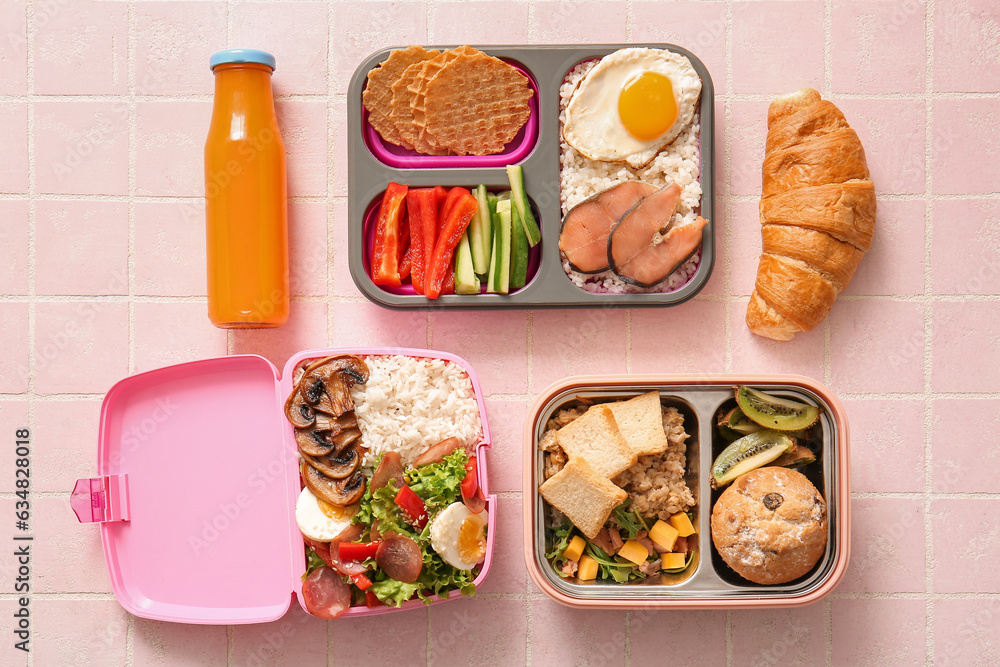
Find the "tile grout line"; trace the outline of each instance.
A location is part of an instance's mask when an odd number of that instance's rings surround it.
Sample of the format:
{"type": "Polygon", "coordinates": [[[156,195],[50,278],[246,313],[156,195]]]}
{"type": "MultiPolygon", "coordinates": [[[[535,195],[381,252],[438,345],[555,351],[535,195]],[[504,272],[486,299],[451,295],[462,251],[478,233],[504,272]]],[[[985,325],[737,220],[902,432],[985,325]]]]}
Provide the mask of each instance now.
{"type": "MultiPolygon", "coordinates": [[[[526,393],[527,397],[526,406],[530,405],[530,398],[532,394],[534,380],[533,375],[534,360],[533,356],[534,340],[533,332],[534,318],[534,311],[529,309],[526,313],[526,393]]],[[[525,637],[525,665],[531,665],[533,658],[532,652],[533,630],[533,606],[530,600],[526,600],[525,605],[526,622],[525,637]]],[[[536,26],[536,0],[527,0],[527,40],[529,44],[534,43],[537,35],[536,26]]],[[[530,574],[526,571],[525,575],[527,580],[525,591],[530,591],[530,574]]]]}
{"type": "MultiPolygon", "coordinates": [[[[336,180],[338,176],[336,157],[336,136],[337,130],[330,102],[330,94],[334,87],[334,68],[330,65],[334,61],[333,44],[330,38],[330,31],[332,7],[327,5],[327,19],[326,24],[327,32],[326,61],[327,71],[326,76],[327,163],[328,167],[325,198],[326,226],[326,289],[327,295],[324,300],[327,304],[327,343],[331,348],[334,342],[335,322],[335,314],[331,304],[336,293],[335,269],[336,259],[334,250],[336,246],[335,240],[336,228],[334,195],[336,180]]],[[[347,111],[347,101],[343,111],[347,111]]]]}
{"type": "MultiPolygon", "coordinates": [[[[731,191],[732,133],[726,130],[723,149],[723,197],[726,222],[724,232],[723,247],[724,251],[723,274],[724,316],[724,360],[723,370],[728,373],[732,371],[733,357],[733,327],[732,252],[732,231],[729,223],[732,219],[732,204],[731,191]]],[[[733,0],[726,0],[725,9],[726,14],[724,35],[726,59],[726,69],[725,73],[726,93],[722,95],[724,107],[724,128],[730,127],[732,116],[731,101],[733,72],[732,63],[733,41],[732,28],[733,0]]],[[[727,634],[731,632],[730,618],[727,614],[727,634]]],[[[726,663],[732,663],[730,655],[726,663]]]]}
{"type": "MultiPolygon", "coordinates": [[[[128,350],[127,357],[129,374],[134,373],[136,368],[135,355],[135,303],[133,299],[136,293],[135,230],[135,221],[136,169],[138,130],[136,96],[136,60],[137,20],[135,0],[129,0],[127,4],[127,18],[128,34],[126,42],[128,115],[128,156],[127,211],[128,233],[127,247],[128,333],[128,350]]],[[[125,643],[125,667],[132,667],[134,659],[135,618],[130,612],[127,616],[125,643]]]]}
{"type": "MultiPolygon", "coordinates": [[[[33,301],[36,289],[35,283],[36,243],[36,208],[35,201],[36,179],[36,167],[34,149],[34,0],[25,1],[26,82],[27,99],[26,110],[27,150],[28,164],[28,198],[28,293],[32,300],[28,305],[28,350],[27,369],[28,421],[29,433],[33,433],[36,425],[34,405],[35,385],[36,313],[36,307],[33,301]]],[[[26,666],[33,667],[33,653],[29,651],[26,658],[26,666]]],[[[35,590],[36,578],[33,572],[29,579],[31,591],[35,590]]],[[[32,503],[37,495],[32,484],[29,495],[32,503]]],[[[34,451],[32,451],[29,463],[35,463],[34,451]]],[[[28,601],[33,601],[36,595],[32,594],[28,601]]]]}
{"type": "MultiPolygon", "coordinates": [[[[991,100],[1000,99],[1000,91],[969,91],[965,92],[935,91],[929,94],[921,93],[905,93],[855,92],[837,91],[836,97],[840,99],[863,101],[890,100],[903,101],[923,101],[929,98],[933,100],[991,100]]],[[[120,93],[75,93],[53,94],[40,93],[32,96],[49,101],[88,101],[109,102],[121,97],[120,93]]],[[[137,101],[173,102],[190,101],[212,102],[213,93],[169,93],[165,94],[141,93],[137,97],[137,101]]],[[[346,94],[333,92],[325,95],[321,93],[289,93],[274,95],[277,102],[289,101],[336,101],[338,97],[342,97],[346,94]]],[[[774,97],[774,93],[728,93],[715,95],[719,98],[730,99],[734,101],[747,101],[770,102],[774,97]]],[[[0,94],[0,102],[7,103],[26,102],[30,96],[19,94],[0,94]]]]}
{"type": "MultiPolygon", "coordinates": [[[[832,0],[824,0],[823,6],[824,10],[823,20],[824,42],[824,70],[823,93],[826,98],[830,99],[832,95],[833,66],[832,61],[832,0]]],[[[824,384],[832,387],[832,326],[829,317],[824,317],[823,324],[823,368],[824,384]]],[[[828,667],[832,667],[833,660],[832,602],[828,597],[823,604],[825,662],[828,667]]]]}
{"type": "MultiPolygon", "coordinates": [[[[726,298],[724,312],[724,372],[731,372],[732,367],[733,323],[732,325],[733,303],[731,281],[731,232],[729,222],[732,218],[732,207],[729,199],[732,183],[732,132],[725,131],[724,153],[725,209],[727,220],[725,235],[725,260],[724,291],[726,298]]],[[[733,93],[733,0],[725,0],[725,29],[726,93],[724,97],[729,98],[733,93]]],[[[725,621],[725,667],[733,667],[733,625],[732,610],[726,610],[725,621]]],[[[731,119],[731,102],[727,98],[725,104],[725,128],[729,128],[731,119]]]]}
{"type": "MultiPolygon", "coordinates": [[[[77,193],[57,193],[44,192],[35,194],[33,198],[38,201],[126,202],[130,198],[127,194],[77,193]]],[[[143,194],[134,195],[134,200],[138,203],[180,203],[199,204],[204,202],[203,194],[143,194]]],[[[1000,200],[1000,190],[995,191],[968,193],[933,193],[933,200],[961,201],[966,200],[1000,200]]],[[[900,192],[878,192],[879,201],[927,201],[928,195],[924,193],[900,192]]],[[[306,194],[297,194],[286,197],[288,201],[294,203],[316,202],[321,203],[326,201],[326,195],[306,194]]],[[[0,191],[0,201],[27,201],[32,197],[26,192],[0,191]]],[[[760,193],[752,194],[732,194],[728,197],[735,202],[755,202],[760,200],[760,193]]],[[[334,203],[347,203],[347,197],[335,194],[331,198],[334,203]]],[[[724,95],[718,95],[718,101],[736,101],[724,95]]],[[[140,96],[136,96],[136,102],[146,102],[140,96]]]]}
{"type": "Polygon", "coordinates": [[[136,278],[135,270],[136,240],[135,235],[136,219],[135,210],[137,147],[138,139],[137,105],[135,100],[136,88],[136,72],[135,57],[137,32],[136,27],[137,21],[134,0],[130,0],[127,5],[128,38],[126,44],[127,70],[128,124],[127,189],[126,199],[128,230],[127,288],[128,348],[127,362],[129,375],[135,373],[136,367],[135,308],[136,278]]]}
{"type": "Polygon", "coordinates": [[[925,241],[924,254],[924,348],[923,352],[924,428],[924,523],[925,568],[924,587],[925,635],[925,664],[934,664],[934,631],[933,602],[929,594],[933,591],[933,525],[931,513],[931,502],[933,498],[933,471],[932,434],[933,409],[932,394],[932,370],[933,298],[931,266],[933,225],[931,200],[933,193],[933,58],[934,0],[928,0],[925,4],[925,48],[926,52],[924,93],[925,99],[925,143],[924,152],[925,174],[924,191],[926,200],[924,222],[925,241]]]}

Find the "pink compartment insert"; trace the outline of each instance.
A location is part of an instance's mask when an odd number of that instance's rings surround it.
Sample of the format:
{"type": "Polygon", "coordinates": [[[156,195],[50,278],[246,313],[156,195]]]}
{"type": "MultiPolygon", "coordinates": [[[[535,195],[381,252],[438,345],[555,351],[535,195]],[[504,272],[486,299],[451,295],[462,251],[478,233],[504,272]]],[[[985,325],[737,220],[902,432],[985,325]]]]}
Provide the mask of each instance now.
{"type": "Polygon", "coordinates": [[[531,72],[516,60],[502,59],[527,77],[533,94],[529,101],[529,118],[514,138],[501,153],[482,156],[439,156],[425,155],[385,141],[368,122],[368,112],[362,104],[362,132],[365,144],[374,157],[388,166],[398,168],[478,168],[503,166],[520,162],[530,154],[536,144],[538,133],[538,85],[531,72]]]}
{"type": "MultiPolygon", "coordinates": [[[[305,351],[296,354],[286,362],[281,383],[282,395],[287,396],[293,385],[294,368],[306,360],[346,352],[360,356],[371,355],[403,355],[422,358],[438,358],[458,364],[470,378],[479,408],[482,430],[481,440],[476,447],[478,462],[479,483],[486,498],[486,509],[488,513],[486,557],[480,571],[473,582],[477,587],[482,584],[491,568],[494,550],[496,526],[496,496],[489,493],[488,480],[488,461],[484,450],[491,448],[492,444],[483,392],[477,376],[470,365],[462,358],[447,352],[405,348],[357,348],[349,350],[335,350],[305,351]]],[[[411,600],[404,603],[399,609],[383,606],[373,608],[361,607],[351,607],[341,618],[382,614],[429,606],[418,600],[411,600]]],[[[304,551],[305,545],[296,526],[294,535],[300,546],[299,550],[303,555],[302,565],[297,571],[296,582],[305,571],[304,551]]],[[[287,428],[294,450],[293,427],[286,420],[287,428]]],[[[449,599],[455,599],[462,596],[455,590],[449,599]]],[[[438,598],[430,604],[437,604],[447,600],[438,598]]],[[[300,606],[305,609],[301,596],[297,595],[300,606]]]]}
{"type": "MultiPolygon", "coordinates": [[[[362,235],[363,242],[362,255],[364,269],[370,280],[372,276],[371,256],[377,224],[379,210],[382,202],[382,197],[377,197],[369,206],[364,215],[362,235]]],[[[541,261],[541,251],[542,241],[535,246],[529,249],[527,273],[527,279],[525,287],[510,291],[511,295],[529,286],[536,275],[541,261]]],[[[408,278],[398,287],[383,285],[375,285],[376,288],[388,293],[399,295],[418,296],[424,296],[416,292],[408,278]]],[[[487,293],[486,287],[482,286],[480,291],[481,295],[487,293]]],[[[537,210],[533,209],[537,220],[538,216],[537,210]]]]}

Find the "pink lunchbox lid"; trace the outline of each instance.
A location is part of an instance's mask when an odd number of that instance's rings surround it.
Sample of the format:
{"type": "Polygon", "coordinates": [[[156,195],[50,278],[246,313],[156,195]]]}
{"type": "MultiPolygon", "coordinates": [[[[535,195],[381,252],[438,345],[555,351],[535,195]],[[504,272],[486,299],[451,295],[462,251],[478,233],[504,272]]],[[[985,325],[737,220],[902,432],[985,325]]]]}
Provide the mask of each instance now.
{"type": "MultiPolygon", "coordinates": [[[[175,365],[124,378],[107,393],[102,408],[98,447],[98,477],[77,481],[70,503],[81,522],[100,522],[103,548],[114,594],[125,609],[134,615],[158,620],[206,624],[258,623],[276,620],[286,612],[301,586],[300,578],[305,569],[304,544],[293,515],[300,488],[294,432],[282,413],[295,365],[306,359],[341,353],[365,355],[398,354],[454,361],[468,373],[479,405],[483,434],[478,449],[491,446],[483,394],[474,372],[464,360],[444,352],[403,348],[355,348],[302,351],[286,362],[283,379],[270,361],[257,355],[237,355],[175,365]]],[[[479,474],[489,512],[487,555],[475,583],[481,583],[490,569],[494,544],[496,496],[489,496],[486,457],[479,457],[479,474]]],[[[394,608],[351,607],[344,616],[388,613],[394,608]]],[[[402,608],[421,606],[420,601],[409,601],[402,608]]]]}

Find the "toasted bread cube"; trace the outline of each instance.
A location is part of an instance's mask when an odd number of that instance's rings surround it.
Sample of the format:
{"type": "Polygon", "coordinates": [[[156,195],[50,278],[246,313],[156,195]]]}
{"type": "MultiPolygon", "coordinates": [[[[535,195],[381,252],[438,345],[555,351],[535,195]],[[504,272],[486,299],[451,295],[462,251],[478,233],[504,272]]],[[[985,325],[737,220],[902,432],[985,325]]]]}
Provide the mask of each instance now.
{"type": "Polygon", "coordinates": [[[695,533],[695,529],[686,513],[680,512],[670,517],[669,521],[672,526],[676,528],[680,537],[686,537],[695,533]]]}
{"type": "Polygon", "coordinates": [[[540,494],[551,505],[567,516],[570,520],[583,534],[592,539],[598,534],[613,510],[628,497],[625,491],[597,473],[585,459],[575,456],[570,458],[564,468],[544,482],[539,489],[540,494]]]}
{"type": "Polygon", "coordinates": [[[583,555],[580,560],[577,573],[577,580],[584,581],[593,580],[596,578],[598,571],[598,564],[596,560],[587,555],[583,555]]]}
{"type": "Polygon", "coordinates": [[[679,553],[668,553],[662,555],[661,570],[671,570],[683,568],[686,561],[686,555],[679,553]]]}
{"type": "Polygon", "coordinates": [[[582,415],[557,431],[556,436],[559,444],[570,457],[579,457],[585,459],[598,474],[609,480],[635,463],[637,458],[628,445],[621,433],[610,408],[604,405],[594,405],[582,415]]]}
{"type": "Polygon", "coordinates": [[[579,561],[586,545],[586,541],[581,536],[574,536],[563,553],[563,556],[570,561],[579,561]]]}
{"type": "Polygon", "coordinates": [[[662,548],[668,551],[672,551],[679,534],[677,529],[671,525],[661,520],[658,520],[649,531],[649,538],[662,548]]]}
{"type": "Polygon", "coordinates": [[[625,440],[634,455],[639,456],[663,453],[668,447],[668,442],[663,425],[663,414],[658,391],[651,391],[628,400],[614,403],[608,405],[625,440]]]}

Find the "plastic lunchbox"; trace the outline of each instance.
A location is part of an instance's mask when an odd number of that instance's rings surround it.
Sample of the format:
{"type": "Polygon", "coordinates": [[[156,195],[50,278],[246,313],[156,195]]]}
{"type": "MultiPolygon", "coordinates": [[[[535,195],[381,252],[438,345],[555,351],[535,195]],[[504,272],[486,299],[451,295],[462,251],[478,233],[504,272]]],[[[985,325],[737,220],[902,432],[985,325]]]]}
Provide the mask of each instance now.
{"type": "MultiPolygon", "coordinates": [[[[304,543],[293,516],[300,487],[294,430],[282,411],[295,368],[305,360],[337,354],[396,355],[443,359],[460,365],[470,377],[478,404],[482,426],[478,469],[489,515],[486,557],[475,583],[479,586],[490,570],[494,544],[496,495],[489,495],[487,461],[482,451],[492,446],[483,395],[475,372],[463,359],[449,353],[407,348],[344,348],[301,351],[288,360],[281,375],[273,363],[257,355],[239,355],[185,363],[131,376],[115,384],[103,401],[98,442],[97,477],[77,481],[70,505],[81,522],[99,522],[105,559],[116,599],[132,615],[159,620],[203,624],[267,623],[284,615],[299,592],[305,567],[304,543]]],[[[351,607],[343,617],[388,613],[398,609],[351,607]]],[[[421,601],[411,599],[399,609],[422,607],[421,601]]]]}
{"type": "Polygon", "coordinates": [[[829,594],[841,580],[848,565],[850,545],[849,428],[844,408],[835,395],[823,385],[807,377],[788,375],[619,375],[574,377],[555,383],[540,394],[525,420],[523,481],[525,561],[532,580],[545,594],[564,605],[585,608],[669,608],[673,609],[794,607],[814,602],[829,594]],[[675,407],[683,416],[687,434],[687,463],[685,479],[697,502],[694,512],[697,539],[689,542],[696,556],[685,572],[655,576],[640,583],[621,584],[560,578],[545,557],[545,503],[537,490],[543,479],[543,455],[537,446],[548,420],[562,408],[584,403],[626,399],[656,389],[664,407],[675,407]],[[710,489],[712,462],[728,443],[717,434],[713,420],[719,408],[735,406],[734,387],[744,384],[821,406],[822,441],[817,461],[799,469],[821,491],[827,503],[829,532],[826,552],[808,575],[786,584],[763,586],[745,580],[727,566],[711,543],[711,510],[722,491],[710,489]]]}
{"type": "MultiPolygon", "coordinates": [[[[382,49],[365,59],[356,69],[348,88],[348,220],[349,269],[356,286],[371,301],[391,308],[533,308],[537,307],[660,306],[677,305],[695,296],[709,280],[715,260],[714,187],[714,88],[708,69],[691,51],[672,44],[549,45],[481,46],[483,52],[506,61],[527,76],[533,92],[528,122],[500,154],[483,156],[424,156],[384,141],[368,122],[362,99],[368,73],[386,59],[394,47],[382,49]],[[701,215],[710,221],[704,230],[700,262],[696,271],[686,283],[669,292],[615,294],[590,292],[576,286],[563,270],[558,243],[562,217],[560,205],[560,156],[559,89],[569,72],[578,65],[628,47],[644,47],[669,50],[687,57],[703,82],[700,104],[701,215]],[[416,187],[457,186],[472,188],[484,183],[493,192],[509,189],[506,164],[521,164],[524,173],[525,189],[539,223],[542,241],[529,252],[527,285],[509,294],[447,294],[433,300],[416,293],[407,283],[399,287],[378,286],[372,281],[370,256],[379,209],[387,184],[392,181],[416,187]]],[[[441,45],[426,48],[449,49],[441,45]]]]}

